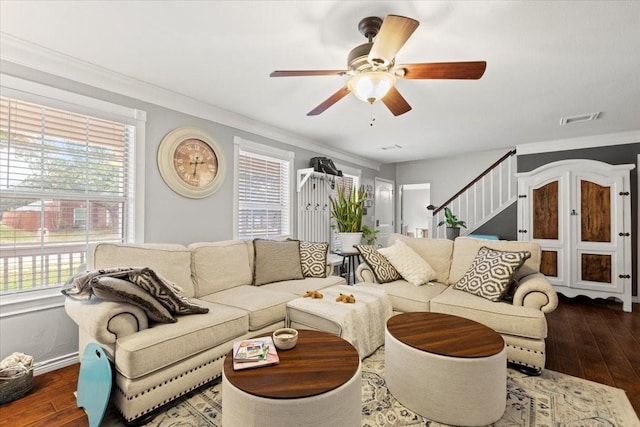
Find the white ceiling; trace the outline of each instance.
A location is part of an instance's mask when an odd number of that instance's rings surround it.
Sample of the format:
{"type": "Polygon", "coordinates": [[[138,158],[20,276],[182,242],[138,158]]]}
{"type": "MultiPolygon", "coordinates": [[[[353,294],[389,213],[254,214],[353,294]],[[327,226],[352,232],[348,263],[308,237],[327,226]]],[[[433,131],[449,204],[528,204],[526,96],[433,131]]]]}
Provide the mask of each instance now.
{"type": "Polygon", "coordinates": [[[175,92],[336,149],[381,163],[415,160],[562,139],[640,130],[640,1],[188,1],[0,1],[0,28],[3,33],[149,84],[175,92]],[[421,25],[397,55],[397,63],[487,60],[487,69],[481,80],[399,80],[397,87],[414,110],[395,118],[380,102],[371,106],[349,95],[319,116],[309,117],[305,114],[345,84],[347,76],[269,78],[270,71],[292,69],[346,69],[348,51],[367,40],[357,30],[358,21],[367,16],[384,16],[391,13],[419,19],[421,25]],[[561,117],[601,112],[599,120],[560,126],[561,117]],[[401,149],[381,150],[396,143],[401,149]],[[370,127],[371,115],[377,118],[370,127]]]}

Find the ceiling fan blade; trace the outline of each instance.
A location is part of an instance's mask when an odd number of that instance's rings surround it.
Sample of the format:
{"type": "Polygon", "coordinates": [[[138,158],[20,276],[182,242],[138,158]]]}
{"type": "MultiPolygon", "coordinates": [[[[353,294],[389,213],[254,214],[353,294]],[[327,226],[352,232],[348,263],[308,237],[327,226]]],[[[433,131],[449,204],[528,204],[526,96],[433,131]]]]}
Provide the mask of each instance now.
{"type": "Polygon", "coordinates": [[[387,15],[383,22],[368,56],[369,63],[376,65],[382,64],[387,65],[393,61],[397,53],[402,47],[413,33],[419,25],[419,21],[409,18],[396,15],[387,15]]]}
{"type": "Polygon", "coordinates": [[[334,104],[350,93],[349,87],[344,86],[308,113],[307,112],[307,116],[312,116],[319,115],[334,104]]]}
{"type": "Polygon", "coordinates": [[[484,74],[486,67],[486,61],[469,61],[467,62],[426,63],[412,64],[405,64],[396,66],[394,70],[404,70],[404,75],[400,74],[400,76],[406,79],[480,79],[484,74]]]}
{"type": "Polygon", "coordinates": [[[411,110],[412,108],[405,99],[396,88],[394,85],[385,96],[381,99],[382,101],[392,113],[395,117],[403,114],[411,110]]]}
{"type": "Polygon", "coordinates": [[[270,77],[280,77],[303,76],[312,76],[335,75],[343,75],[347,73],[347,70],[277,70],[270,73],[270,77]]]}

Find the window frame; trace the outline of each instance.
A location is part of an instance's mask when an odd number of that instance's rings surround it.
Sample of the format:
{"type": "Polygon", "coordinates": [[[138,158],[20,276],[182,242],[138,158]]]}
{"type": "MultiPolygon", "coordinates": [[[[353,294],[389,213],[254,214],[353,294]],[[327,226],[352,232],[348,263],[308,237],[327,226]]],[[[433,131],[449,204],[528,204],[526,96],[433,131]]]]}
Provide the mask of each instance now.
{"type": "MultiPolygon", "coordinates": [[[[130,176],[134,181],[130,201],[133,207],[127,211],[126,216],[131,228],[125,239],[132,242],[144,242],[145,151],[146,112],[138,109],[127,107],[43,84],[25,80],[5,74],[0,74],[0,93],[4,96],[15,98],[23,101],[36,103],[51,107],[123,123],[135,127],[135,142],[129,151],[131,171],[130,176]]],[[[17,314],[62,306],[64,302],[64,297],[60,292],[61,285],[23,292],[9,293],[0,296],[0,318],[17,314]]]]}
{"type": "Polygon", "coordinates": [[[294,181],[295,177],[294,170],[294,160],[295,156],[294,152],[280,149],[264,144],[254,142],[235,136],[234,139],[234,178],[233,187],[234,191],[233,200],[233,239],[240,239],[238,231],[238,217],[240,208],[239,205],[239,159],[240,151],[244,151],[288,162],[289,181],[287,185],[288,199],[289,200],[288,213],[289,217],[287,233],[279,237],[284,238],[293,236],[294,222],[294,206],[295,202],[294,195],[294,181]]]}

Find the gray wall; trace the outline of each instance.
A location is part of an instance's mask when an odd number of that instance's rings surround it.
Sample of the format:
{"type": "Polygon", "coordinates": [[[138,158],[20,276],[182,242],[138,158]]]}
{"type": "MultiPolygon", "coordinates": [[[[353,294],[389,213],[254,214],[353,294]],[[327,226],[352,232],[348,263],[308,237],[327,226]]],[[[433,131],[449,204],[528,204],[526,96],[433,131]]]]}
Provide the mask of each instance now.
{"type": "MultiPolygon", "coordinates": [[[[145,200],[144,233],[146,242],[166,242],[186,244],[198,241],[230,240],[233,236],[232,224],[233,196],[233,136],[295,152],[294,169],[307,168],[310,158],[323,154],[283,143],[258,135],[217,123],[214,118],[207,120],[68,80],[3,61],[1,67],[3,73],[125,106],[147,111],[145,159],[145,200]],[[164,183],[157,167],[156,154],[160,142],[169,131],[182,126],[196,126],[207,132],[220,144],[227,162],[227,175],[221,188],[212,196],[202,199],[187,199],[176,194],[164,183]]],[[[0,359],[16,351],[33,355],[38,362],[51,362],[50,367],[36,372],[43,372],[55,368],[55,361],[67,359],[67,365],[77,351],[77,326],[64,314],[62,294],[49,299],[46,309],[28,308],[25,312],[3,304],[0,314],[0,359]]],[[[388,167],[382,172],[350,162],[346,154],[344,158],[336,159],[339,163],[362,170],[362,184],[373,185],[375,176],[393,180],[394,167],[388,167]]],[[[297,217],[294,211],[292,229],[295,235],[297,217]]],[[[370,214],[364,221],[371,226],[373,220],[370,214]]]]}

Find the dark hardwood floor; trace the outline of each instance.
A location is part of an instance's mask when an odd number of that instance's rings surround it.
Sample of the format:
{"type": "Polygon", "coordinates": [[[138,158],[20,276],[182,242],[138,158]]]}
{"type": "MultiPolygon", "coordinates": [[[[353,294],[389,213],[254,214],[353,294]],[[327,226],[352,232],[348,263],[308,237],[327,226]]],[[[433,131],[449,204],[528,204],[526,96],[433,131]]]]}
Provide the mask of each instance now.
{"type": "MultiPolygon", "coordinates": [[[[636,412],[640,415],[640,304],[634,304],[632,313],[622,312],[621,304],[603,300],[592,300],[582,297],[571,299],[560,296],[559,308],[547,315],[549,330],[547,341],[547,368],[593,381],[624,389],[636,412]]],[[[83,410],[76,408],[74,392],[77,387],[78,364],[35,377],[33,390],[24,398],[0,406],[0,427],[43,426],[85,427],[89,425],[83,410]]]]}

